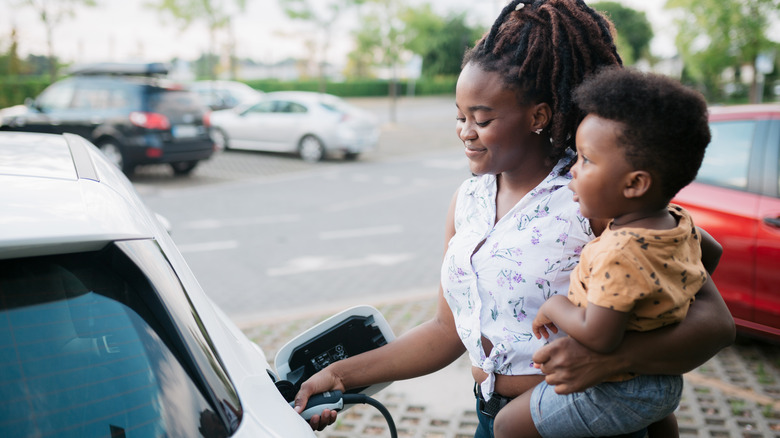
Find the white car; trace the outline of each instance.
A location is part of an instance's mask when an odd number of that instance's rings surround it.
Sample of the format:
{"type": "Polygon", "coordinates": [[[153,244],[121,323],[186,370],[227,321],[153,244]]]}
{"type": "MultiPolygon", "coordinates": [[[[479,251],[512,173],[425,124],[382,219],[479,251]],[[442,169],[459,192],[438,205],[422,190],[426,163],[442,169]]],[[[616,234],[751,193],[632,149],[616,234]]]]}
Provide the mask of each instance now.
{"type": "Polygon", "coordinates": [[[213,110],[228,109],[239,105],[252,104],[256,102],[262,98],[263,92],[255,89],[244,83],[235,81],[217,80],[205,80],[194,82],[190,84],[189,88],[200,96],[202,101],[213,110]]]}
{"type": "Polygon", "coordinates": [[[212,139],[218,147],[275,152],[298,153],[306,161],[317,162],[330,153],[341,153],[345,159],[356,159],[360,153],[376,147],[380,134],[379,124],[375,116],[369,112],[348,103],[337,96],[312,92],[274,92],[265,94],[262,100],[251,106],[240,106],[233,109],[211,112],[212,139]]]}
{"type": "Polygon", "coordinates": [[[76,135],[0,132],[0,329],[0,437],[56,436],[61,437],[312,437],[316,435],[277,390],[265,353],[252,342],[207,298],[163,226],[143,204],[126,178],[91,143],[76,135]]]}

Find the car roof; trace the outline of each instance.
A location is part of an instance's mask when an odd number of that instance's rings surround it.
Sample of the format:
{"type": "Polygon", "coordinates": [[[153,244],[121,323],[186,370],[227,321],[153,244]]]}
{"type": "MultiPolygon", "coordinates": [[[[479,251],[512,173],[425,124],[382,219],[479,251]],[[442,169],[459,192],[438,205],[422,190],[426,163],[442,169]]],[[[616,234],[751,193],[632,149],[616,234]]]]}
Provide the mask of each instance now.
{"type": "Polygon", "coordinates": [[[0,212],[0,259],[15,257],[50,254],[98,249],[111,241],[154,237],[155,230],[149,214],[140,204],[132,188],[91,143],[73,134],[62,135],[18,132],[0,132],[0,212]]]}
{"type": "Polygon", "coordinates": [[[720,120],[741,119],[761,119],[780,118],[780,104],[774,103],[766,104],[729,105],[725,106],[713,106],[709,107],[710,119],[716,121],[720,120]]]}
{"type": "Polygon", "coordinates": [[[309,102],[325,102],[342,100],[337,96],[324,93],[301,91],[278,91],[274,92],[265,93],[265,99],[291,99],[309,102]]]}

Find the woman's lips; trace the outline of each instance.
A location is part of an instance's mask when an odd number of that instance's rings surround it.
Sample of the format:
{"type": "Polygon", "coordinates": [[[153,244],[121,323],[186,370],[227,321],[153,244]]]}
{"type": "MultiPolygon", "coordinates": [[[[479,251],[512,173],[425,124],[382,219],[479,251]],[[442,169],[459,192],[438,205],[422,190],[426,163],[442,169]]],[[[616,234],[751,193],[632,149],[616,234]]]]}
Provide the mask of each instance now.
{"type": "Polygon", "coordinates": [[[465,153],[468,158],[472,158],[482,154],[488,150],[486,148],[482,148],[473,146],[471,140],[466,140],[464,143],[465,149],[465,153]]]}

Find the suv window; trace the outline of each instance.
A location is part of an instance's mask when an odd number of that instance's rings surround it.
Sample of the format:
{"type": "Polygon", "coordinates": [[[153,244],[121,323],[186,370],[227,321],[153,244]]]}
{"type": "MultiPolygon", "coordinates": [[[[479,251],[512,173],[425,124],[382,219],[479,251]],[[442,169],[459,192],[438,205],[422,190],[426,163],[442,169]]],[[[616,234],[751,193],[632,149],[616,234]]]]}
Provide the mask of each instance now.
{"type": "Polygon", "coordinates": [[[178,334],[148,277],[124,254],[128,251],[140,253],[157,246],[150,242],[130,242],[122,252],[115,245],[98,252],[27,258],[0,261],[0,376],[0,436],[47,436],[70,437],[102,436],[225,436],[237,428],[241,413],[235,394],[222,398],[223,389],[213,391],[220,401],[216,409],[209,393],[213,389],[204,384],[178,334]],[[217,435],[206,435],[207,430],[215,431],[217,435]]]}
{"type": "Polygon", "coordinates": [[[195,93],[185,90],[178,90],[155,87],[150,87],[149,97],[148,95],[150,111],[165,114],[178,114],[187,112],[200,111],[202,108],[202,103],[195,93]]]}
{"type": "Polygon", "coordinates": [[[69,108],[72,103],[75,91],[75,82],[66,80],[52,85],[50,86],[36,98],[36,105],[44,112],[55,110],[61,110],[69,108]]]}
{"type": "Polygon", "coordinates": [[[710,126],[712,137],[711,143],[708,145],[704,159],[696,179],[697,181],[718,186],[742,190],[747,189],[749,164],[751,147],[753,143],[753,135],[756,128],[756,121],[729,121],[725,122],[712,122],[710,126]]]}

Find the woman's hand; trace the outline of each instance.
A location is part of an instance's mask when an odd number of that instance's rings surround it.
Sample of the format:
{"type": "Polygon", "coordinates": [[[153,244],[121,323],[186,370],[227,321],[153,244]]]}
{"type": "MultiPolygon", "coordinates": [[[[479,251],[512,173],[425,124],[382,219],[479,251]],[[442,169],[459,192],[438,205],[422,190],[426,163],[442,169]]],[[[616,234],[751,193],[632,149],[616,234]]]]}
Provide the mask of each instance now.
{"type": "Polygon", "coordinates": [[[555,392],[559,394],[568,394],[585,390],[602,382],[608,377],[618,373],[617,357],[597,353],[588,349],[569,336],[554,340],[537,351],[533,356],[534,365],[545,374],[545,381],[550,385],[554,385],[555,392]]]}
{"type": "MultiPolygon", "coordinates": [[[[298,414],[302,413],[309,399],[312,395],[319,394],[331,390],[339,390],[343,392],[345,389],[343,383],[328,367],[314,375],[303,383],[294,400],[294,409],[298,414]]],[[[312,416],[309,423],[313,430],[322,431],[326,427],[334,423],[337,417],[337,412],[325,408],[321,414],[312,416]]]]}

